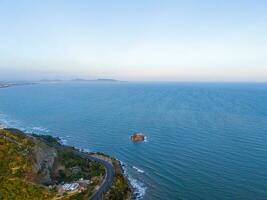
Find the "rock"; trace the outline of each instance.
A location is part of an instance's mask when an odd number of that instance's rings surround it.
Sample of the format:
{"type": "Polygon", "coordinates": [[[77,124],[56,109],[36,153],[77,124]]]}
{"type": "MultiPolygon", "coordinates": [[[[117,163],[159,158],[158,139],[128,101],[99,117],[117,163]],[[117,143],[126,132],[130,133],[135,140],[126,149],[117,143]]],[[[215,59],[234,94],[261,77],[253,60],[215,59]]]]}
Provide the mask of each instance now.
{"type": "Polygon", "coordinates": [[[131,140],[135,142],[145,141],[143,140],[145,140],[145,136],[143,134],[139,133],[135,133],[131,136],[131,140]]]}
{"type": "Polygon", "coordinates": [[[33,170],[36,175],[37,173],[37,177],[34,178],[37,180],[32,180],[41,184],[48,185],[52,184],[51,171],[51,170],[53,167],[55,158],[57,157],[57,152],[55,148],[49,146],[43,142],[34,138],[33,140],[35,144],[35,145],[33,149],[33,170]]]}

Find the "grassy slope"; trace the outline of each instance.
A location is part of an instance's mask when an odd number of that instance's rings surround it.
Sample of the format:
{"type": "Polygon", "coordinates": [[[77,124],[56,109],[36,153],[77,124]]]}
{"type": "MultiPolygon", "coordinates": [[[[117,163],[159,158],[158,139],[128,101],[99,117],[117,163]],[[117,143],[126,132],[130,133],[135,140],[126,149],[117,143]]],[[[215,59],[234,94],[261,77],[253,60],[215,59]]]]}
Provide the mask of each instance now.
{"type": "Polygon", "coordinates": [[[30,158],[31,150],[34,144],[30,141],[22,134],[12,134],[8,131],[0,130],[0,134],[7,136],[13,140],[7,140],[2,137],[0,137],[0,191],[0,199],[18,199],[22,200],[27,199],[37,199],[39,200],[52,198],[53,193],[49,191],[45,188],[41,186],[36,185],[33,183],[27,181],[27,175],[31,170],[31,162],[30,158]]]}

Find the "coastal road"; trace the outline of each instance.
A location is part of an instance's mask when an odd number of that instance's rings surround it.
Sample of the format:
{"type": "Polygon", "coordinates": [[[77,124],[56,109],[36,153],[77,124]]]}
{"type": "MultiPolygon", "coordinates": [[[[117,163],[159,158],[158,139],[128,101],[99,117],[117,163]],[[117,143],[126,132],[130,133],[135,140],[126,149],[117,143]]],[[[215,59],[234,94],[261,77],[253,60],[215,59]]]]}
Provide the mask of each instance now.
{"type": "Polygon", "coordinates": [[[106,173],[103,181],[98,190],[94,192],[92,196],[88,199],[93,200],[100,200],[103,194],[108,191],[109,188],[111,187],[114,175],[114,169],[112,165],[107,161],[97,158],[86,153],[78,152],[76,153],[80,154],[78,155],[86,159],[97,162],[101,164],[105,167],[106,171],[106,173]]]}

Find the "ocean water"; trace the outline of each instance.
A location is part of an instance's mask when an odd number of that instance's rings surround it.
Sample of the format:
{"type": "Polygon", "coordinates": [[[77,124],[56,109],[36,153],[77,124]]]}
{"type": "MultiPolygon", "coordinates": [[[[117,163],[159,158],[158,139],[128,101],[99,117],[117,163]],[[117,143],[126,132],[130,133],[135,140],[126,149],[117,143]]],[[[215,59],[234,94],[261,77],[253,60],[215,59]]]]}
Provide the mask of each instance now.
{"type": "Polygon", "coordinates": [[[180,83],[106,83],[64,82],[65,83],[21,86],[0,89],[0,120],[10,126],[20,128],[29,132],[48,134],[59,137],[68,144],[91,151],[101,151],[116,157],[122,161],[129,178],[134,185],[141,199],[186,200],[216,200],[224,199],[247,200],[262,200],[267,199],[267,84],[180,83]],[[128,137],[135,131],[143,132],[147,137],[147,141],[142,143],[132,143],[128,137]]]}

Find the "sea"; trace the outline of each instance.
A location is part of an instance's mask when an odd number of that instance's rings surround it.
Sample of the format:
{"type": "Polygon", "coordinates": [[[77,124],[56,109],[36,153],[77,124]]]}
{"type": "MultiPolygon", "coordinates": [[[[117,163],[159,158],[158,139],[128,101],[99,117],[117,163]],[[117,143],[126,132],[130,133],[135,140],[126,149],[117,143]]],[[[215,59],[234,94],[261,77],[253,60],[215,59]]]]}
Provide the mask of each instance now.
{"type": "Polygon", "coordinates": [[[103,152],[119,159],[122,163],[127,177],[135,189],[136,199],[153,200],[267,200],[267,83],[189,83],[133,82],[105,82],[67,81],[55,83],[46,83],[5,88],[0,88],[0,120],[5,126],[19,128],[29,133],[46,134],[59,137],[63,143],[88,151],[103,152]],[[129,137],[135,132],[142,132],[146,137],[146,141],[134,144],[129,137]]]}

